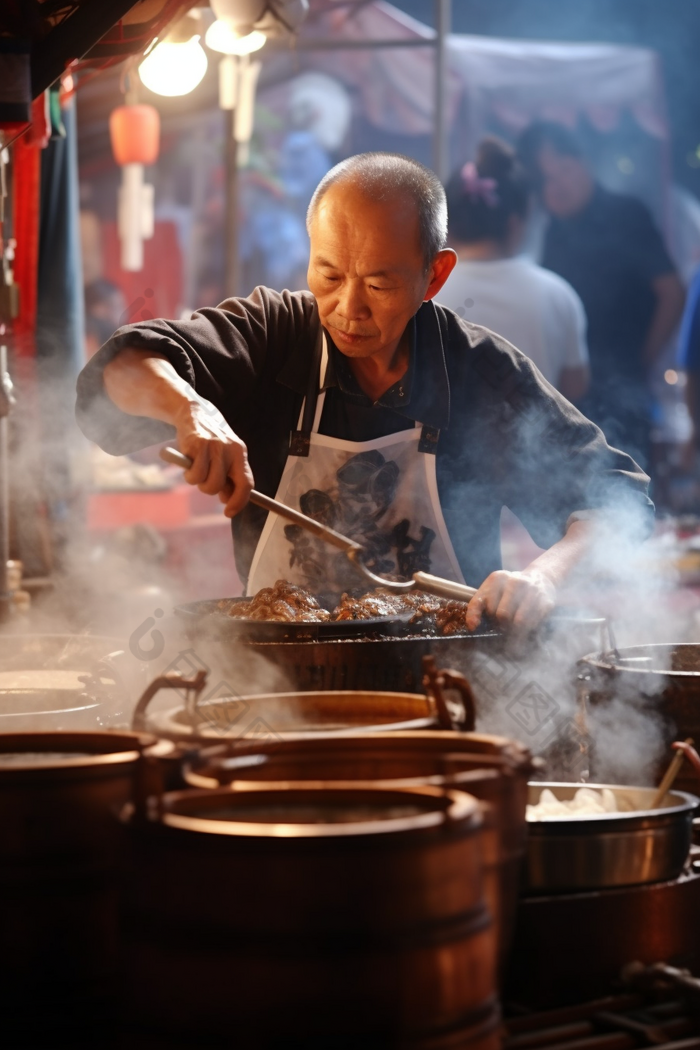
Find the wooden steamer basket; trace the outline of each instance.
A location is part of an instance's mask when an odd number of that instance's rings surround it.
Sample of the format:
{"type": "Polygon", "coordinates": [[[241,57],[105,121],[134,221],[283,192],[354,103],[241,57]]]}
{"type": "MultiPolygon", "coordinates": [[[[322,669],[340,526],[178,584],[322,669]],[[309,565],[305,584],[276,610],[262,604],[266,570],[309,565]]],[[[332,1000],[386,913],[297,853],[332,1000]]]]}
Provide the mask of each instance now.
{"type": "Polygon", "coordinates": [[[469,683],[462,675],[442,671],[440,678],[444,685],[457,691],[460,697],[459,707],[432,696],[404,693],[357,691],[282,693],[228,697],[199,701],[207,682],[207,672],[201,671],[190,680],[179,674],[164,675],[154,680],[144,692],[133,713],[132,728],[137,732],[147,731],[185,745],[202,746],[221,739],[245,743],[251,739],[303,738],[321,733],[343,735],[353,731],[416,730],[435,728],[473,730],[475,718],[475,704],[469,683]],[[163,711],[149,712],[149,705],[160,689],[172,689],[181,692],[184,701],[178,706],[163,711]]]}
{"type": "Polygon", "coordinates": [[[371,1050],[388,1047],[422,1050],[470,1048],[497,1050],[499,1014],[495,990],[496,939],[483,901],[480,806],[468,795],[427,788],[407,790],[317,784],[312,787],[178,792],[161,797],[157,816],[131,822],[131,864],[126,893],[126,968],[131,1024],[151,1031],[167,1046],[170,1039],[192,1045],[239,1045],[244,1048],[359,1046],[371,1050]]]}
{"type": "Polygon", "coordinates": [[[525,845],[525,810],[528,778],[535,768],[529,752],[520,743],[497,737],[472,733],[414,732],[355,734],[351,736],[250,743],[231,748],[217,746],[202,752],[185,766],[184,776],[189,786],[202,789],[229,786],[238,791],[256,789],[263,783],[291,783],[301,786],[310,782],[365,782],[384,787],[403,788],[426,786],[465,791],[489,805],[484,836],[486,899],[495,923],[501,966],[505,961],[512,937],[525,845]]]}
{"type": "MultiPolygon", "coordinates": [[[[700,742],[700,644],[694,643],[639,645],[620,649],[610,649],[585,656],[579,662],[579,702],[584,718],[587,710],[608,705],[614,700],[620,700],[639,710],[643,715],[647,712],[662,717],[665,727],[665,744],[669,745],[673,740],[691,737],[700,742]]],[[[683,765],[675,783],[680,790],[692,793],[697,790],[697,780],[689,766],[683,765]]],[[[590,780],[601,779],[596,764],[595,748],[591,747],[590,780]]],[[[655,775],[659,780],[663,769],[660,765],[655,775]]]]}
{"type": "Polygon", "coordinates": [[[115,1007],[118,937],[117,900],[117,860],[125,837],[114,815],[138,793],[143,754],[155,759],[173,749],[150,736],[129,733],[51,732],[0,734],[0,922],[3,949],[0,955],[0,1007],[6,1041],[38,1039],[37,1045],[57,1045],[62,1037],[74,1039],[99,1032],[115,1007]]]}

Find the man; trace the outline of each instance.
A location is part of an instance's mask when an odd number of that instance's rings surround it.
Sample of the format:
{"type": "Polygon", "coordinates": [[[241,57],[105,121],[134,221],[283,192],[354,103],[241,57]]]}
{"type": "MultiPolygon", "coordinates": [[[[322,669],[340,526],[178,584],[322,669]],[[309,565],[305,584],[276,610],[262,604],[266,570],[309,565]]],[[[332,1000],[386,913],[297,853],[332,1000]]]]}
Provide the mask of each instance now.
{"type": "Polygon", "coordinates": [[[545,234],[542,264],[567,280],[581,296],[588,319],[588,344],[593,378],[588,396],[581,403],[582,410],[603,429],[611,442],[624,449],[646,466],[649,461],[651,399],[646,376],[674,331],[683,311],[684,290],[648,209],[634,197],[610,192],[596,183],[574,137],[561,125],[544,122],[533,125],[522,134],[517,150],[551,219],[545,234]]]}
{"type": "Polygon", "coordinates": [[[431,303],[456,263],[455,253],[446,247],[445,191],[434,174],[412,160],[391,154],[365,154],[343,161],[323,178],[310,204],[308,219],[311,249],[308,277],[310,292],[279,293],[260,287],[248,299],[232,299],[181,322],[158,320],[122,327],[91,361],[79,378],[78,419],[85,433],[115,455],[176,436],[181,450],[194,460],[185,480],[222,500],[232,518],[237,565],[250,593],[282,576],[307,585],[338,569],[330,553],[304,543],[282,520],[246,503],[253,485],[291,505],[306,507],[330,524],[360,540],[384,572],[417,566],[480,586],[469,607],[467,625],[476,629],[485,613],[520,627],[534,625],[551,610],[561,584],[590,550],[596,534],[590,511],[616,516],[622,504],[646,520],[652,513],[644,475],[629,457],[607,446],[603,434],[548,385],[528,359],[504,340],[431,303]],[[504,504],[516,513],[545,552],[521,573],[500,570],[500,513],[504,504]]]}

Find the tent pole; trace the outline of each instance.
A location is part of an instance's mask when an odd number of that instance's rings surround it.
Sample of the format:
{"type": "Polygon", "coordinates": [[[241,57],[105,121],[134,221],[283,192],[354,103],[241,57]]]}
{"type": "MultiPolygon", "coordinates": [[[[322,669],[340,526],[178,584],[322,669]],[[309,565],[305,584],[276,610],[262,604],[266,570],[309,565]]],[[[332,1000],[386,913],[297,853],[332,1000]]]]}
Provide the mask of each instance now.
{"type": "Polygon", "coordinates": [[[239,284],[239,250],[238,245],[239,197],[238,146],[234,134],[235,110],[223,110],[224,132],[225,208],[225,298],[242,294],[239,284]]]}
{"type": "Polygon", "coordinates": [[[434,75],[434,119],[433,164],[435,172],[444,184],[449,175],[449,138],[447,124],[447,39],[451,26],[451,0],[434,0],[436,29],[434,75]]]}

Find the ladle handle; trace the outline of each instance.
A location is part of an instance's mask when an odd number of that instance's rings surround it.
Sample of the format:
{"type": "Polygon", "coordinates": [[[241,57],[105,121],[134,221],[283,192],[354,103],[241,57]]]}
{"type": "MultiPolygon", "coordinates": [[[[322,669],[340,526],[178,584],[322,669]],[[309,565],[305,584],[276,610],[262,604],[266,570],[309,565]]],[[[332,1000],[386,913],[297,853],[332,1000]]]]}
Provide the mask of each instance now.
{"type": "Polygon", "coordinates": [[[476,588],[431,575],[425,572],[419,571],[413,574],[413,579],[418,590],[447,599],[465,602],[469,602],[477,592],[476,588]]]}
{"type": "MultiPolygon", "coordinates": [[[[256,490],[252,490],[250,494],[250,502],[268,511],[276,514],[314,534],[326,542],[345,552],[361,549],[358,544],[329,527],[324,525],[312,518],[256,490]]],[[[190,458],[172,447],[166,447],[160,450],[160,458],[167,462],[180,467],[185,470],[189,469],[193,462],[190,458]]]]}

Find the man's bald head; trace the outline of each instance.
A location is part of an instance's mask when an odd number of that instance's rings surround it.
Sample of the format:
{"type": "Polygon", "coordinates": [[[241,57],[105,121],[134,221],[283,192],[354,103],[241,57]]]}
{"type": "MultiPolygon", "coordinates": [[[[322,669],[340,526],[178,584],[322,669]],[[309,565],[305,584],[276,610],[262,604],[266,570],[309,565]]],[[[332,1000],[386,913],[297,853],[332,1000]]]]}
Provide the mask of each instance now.
{"type": "Polygon", "coordinates": [[[370,200],[389,204],[400,198],[409,197],[414,203],[418,214],[420,246],[427,270],[438,252],[445,247],[447,234],[447,207],[444,189],[440,181],[432,171],[416,161],[399,154],[372,152],[353,156],[341,162],[327,173],[316,188],[307,212],[307,229],[310,229],[318,205],[330,188],[341,182],[351,182],[370,200]]]}

